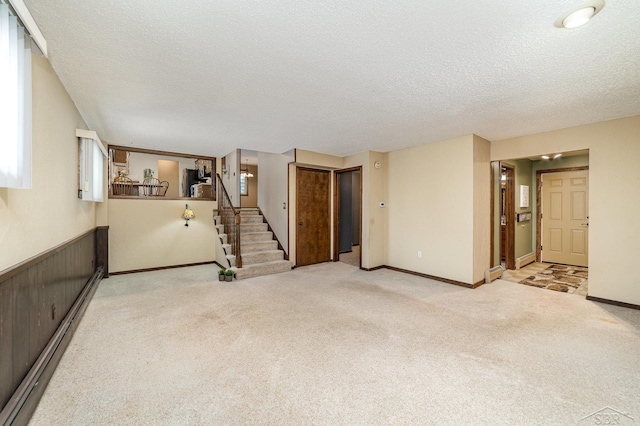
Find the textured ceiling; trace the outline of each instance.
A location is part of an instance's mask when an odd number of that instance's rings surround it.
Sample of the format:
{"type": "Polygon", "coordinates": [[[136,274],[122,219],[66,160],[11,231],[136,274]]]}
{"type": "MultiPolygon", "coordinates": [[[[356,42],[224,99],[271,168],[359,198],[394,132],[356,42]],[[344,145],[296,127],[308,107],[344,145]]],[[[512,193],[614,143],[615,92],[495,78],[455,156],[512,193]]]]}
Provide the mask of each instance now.
{"type": "Polygon", "coordinates": [[[104,140],[114,144],[219,156],[238,148],[275,152],[298,148],[343,155],[369,149],[387,151],[473,133],[494,140],[640,114],[640,8],[637,0],[610,0],[598,15],[584,27],[572,30],[554,28],[555,19],[584,0],[488,1],[293,0],[283,1],[194,0],[183,2],[159,0],[24,0],[49,43],[49,59],[87,123],[104,140]]]}

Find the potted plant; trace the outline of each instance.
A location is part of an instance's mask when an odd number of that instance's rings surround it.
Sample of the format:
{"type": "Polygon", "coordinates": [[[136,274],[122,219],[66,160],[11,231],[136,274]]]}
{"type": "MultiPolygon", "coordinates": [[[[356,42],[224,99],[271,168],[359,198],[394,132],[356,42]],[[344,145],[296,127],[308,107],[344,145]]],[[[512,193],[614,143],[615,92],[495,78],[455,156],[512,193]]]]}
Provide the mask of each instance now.
{"type": "Polygon", "coordinates": [[[230,282],[233,280],[233,270],[229,269],[227,269],[225,273],[225,281],[230,282]]]}
{"type": "Polygon", "coordinates": [[[218,275],[219,273],[219,281],[225,281],[225,277],[226,271],[225,269],[220,269],[218,275]]]}

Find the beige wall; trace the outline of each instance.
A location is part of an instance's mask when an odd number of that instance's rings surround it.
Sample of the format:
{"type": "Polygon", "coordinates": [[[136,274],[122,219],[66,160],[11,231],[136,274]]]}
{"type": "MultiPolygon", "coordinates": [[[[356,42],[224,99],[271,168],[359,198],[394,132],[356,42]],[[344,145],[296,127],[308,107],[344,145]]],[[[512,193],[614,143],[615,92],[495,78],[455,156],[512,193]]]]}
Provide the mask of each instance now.
{"type": "Polygon", "coordinates": [[[14,189],[0,188],[0,271],[12,266],[95,228],[96,222],[95,203],[77,199],[78,181],[78,140],[75,134],[76,128],[88,129],[47,59],[37,55],[32,55],[33,123],[32,151],[33,161],[32,189],[14,189]]]}
{"type": "Polygon", "coordinates": [[[387,202],[387,184],[389,167],[387,154],[373,151],[367,151],[343,158],[343,169],[362,165],[362,228],[361,233],[362,243],[361,248],[362,268],[371,268],[387,264],[387,208],[378,207],[380,202],[387,202]],[[373,167],[375,162],[380,162],[380,168],[373,167]]]}
{"type": "Polygon", "coordinates": [[[640,305],[640,282],[631,271],[640,253],[640,223],[636,218],[640,203],[639,191],[640,185],[640,116],[626,118],[494,142],[491,145],[491,156],[493,160],[520,158],[563,151],[589,149],[590,185],[589,205],[590,215],[589,258],[589,295],[607,299],[640,305]]]}
{"type": "Polygon", "coordinates": [[[343,158],[337,156],[310,151],[299,149],[295,149],[295,162],[299,165],[304,165],[304,164],[338,169],[343,167],[343,158]]]}
{"type": "MultiPolygon", "coordinates": [[[[535,185],[532,182],[532,162],[528,159],[521,159],[510,163],[515,165],[515,213],[533,212],[536,201],[535,185]],[[529,187],[529,207],[520,207],[520,185],[525,185],[529,187]]],[[[534,245],[535,238],[533,238],[533,224],[535,221],[535,217],[532,213],[532,220],[524,222],[515,222],[515,248],[514,252],[516,258],[530,253],[535,252],[534,245]]]]}
{"type": "MultiPolygon", "coordinates": [[[[388,265],[471,284],[474,279],[474,168],[474,138],[470,135],[463,137],[396,151],[388,153],[388,244],[387,249],[388,265]],[[418,258],[418,251],[422,251],[422,258],[418,258]]],[[[488,265],[489,256],[487,247],[486,261],[488,265]]],[[[489,173],[487,168],[487,187],[489,173]]],[[[485,218],[479,218],[483,223],[485,218]]]]}
{"type": "Polygon", "coordinates": [[[258,152],[258,166],[260,170],[260,179],[258,183],[258,203],[278,239],[287,253],[289,253],[288,228],[288,223],[289,219],[288,215],[289,207],[288,184],[288,164],[294,161],[294,151],[292,150],[283,154],[277,154],[258,152]]]}
{"type": "Polygon", "coordinates": [[[477,283],[482,281],[484,276],[484,271],[490,267],[490,224],[491,216],[490,201],[491,197],[490,174],[490,142],[478,136],[473,135],[473,198],[474,202],[472,214],[473,220],[473,277],[471,283],[477,283]]]}
{"type": "Polygon", "coordinates": [[[109,199],[109,236],[110,272],[117,272],[141,269],[212,261],[216,260],[215,241],[218,237],[213,221],[212,212],[215,207],[215,201],[109,199]],[[197,216],[189,222],[189,227],[184,226],[185,221],[181,217],[186,201],[197,216]]]}
{"type": "Polygon", "coordinates": [[[239,183],[240,177],[239,178],[240,168],[240,149],[233,151],[226,156],[225,157],[225,162],[227,170],[227,174],[221,174],[224,185],[234,207],[240,207],[239,183]]]}

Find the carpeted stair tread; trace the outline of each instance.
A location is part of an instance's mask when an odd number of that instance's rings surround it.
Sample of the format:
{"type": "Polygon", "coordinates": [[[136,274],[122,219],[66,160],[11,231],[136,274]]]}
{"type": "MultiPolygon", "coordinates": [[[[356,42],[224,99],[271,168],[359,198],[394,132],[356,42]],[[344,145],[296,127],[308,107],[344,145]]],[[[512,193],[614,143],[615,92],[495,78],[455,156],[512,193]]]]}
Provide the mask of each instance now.
{"type": "Polygon", "coordinates": [[[254,223],[245,224],[241,223],[240,226],[240,231],[241,233],[250,232],[263,232],[268,231],[268,224],[264,223],[258,223],[252,224],[254,223]]]}
{"type": "Polygon", "coordinates": [[[241,224],[260,224],[264,223],[263,216],[261,215],[241,215],[241,224]]]}
{"type": "Polygon", "coordinates": [[[273,240],[273,232],[269,231],[259,232],[246,232],[241,234],[241,244],[248,242],[264,241],[268,241],[273,240]]]}
{"type": "Polygon", "coordinates": [[[284,256],[283,251],[275,249],[277,250],[273,250],[258,252],[246,253],[242,255],[242,261],[243,267],[256,264],[263,263],[271,262],[272,261],[283,260],[284,256]]]}
{"type": "Polygon", "coordinates": [[[278,245],[277,241],[273,240],[266,240],[268,241],[244,242],[242,243],[241,248],[243,255],[247,253],[259,252],[273,250],[278,250],[278,245]]]}
{"type": "Polygon", "coordinates": [[[236,279],[242,279],[255,277],[265,275],[273,274],[290,271],[293,265],[292,262],[285,260],[279,260],[252,265],[243,265],[243,268],[231,268],[235,271],[236,279]]]}

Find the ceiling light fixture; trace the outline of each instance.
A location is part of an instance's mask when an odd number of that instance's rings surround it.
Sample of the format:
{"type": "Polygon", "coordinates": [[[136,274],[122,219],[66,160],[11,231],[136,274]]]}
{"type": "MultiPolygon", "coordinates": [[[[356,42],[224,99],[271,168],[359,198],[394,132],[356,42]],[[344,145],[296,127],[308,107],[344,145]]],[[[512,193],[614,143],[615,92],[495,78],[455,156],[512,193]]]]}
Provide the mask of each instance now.
{"type": "Polygon", "coordinates": [[[557,153],[559,154],[554,155],[553,159],[556,159],[562,156],[564,154],[560,153],[557,153]]]}
{"type": "Polygon", "coordinates": [[[246,178],[252,178],[255,176],[249,171],[248,166],[248,159],[247,157],[245,164],[245,168],[243,169],[241,169],[241,176],[245,177],[246,178]]]}
{"type": "Polygon", "coordinates": [[[564,14],[556,20],[554,25],[558,28],[565,28],[570,29],[577,28],[585,24],[603,8],[605,3],[604,0],[592,0],[578,7],[572,9],[564,14]]]}
{"type": "Polygon", "coordinates": [[[542,155],[541,158],[545,160],[549,160],[551,158],[547,155],[542,155]]]}

